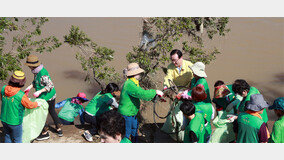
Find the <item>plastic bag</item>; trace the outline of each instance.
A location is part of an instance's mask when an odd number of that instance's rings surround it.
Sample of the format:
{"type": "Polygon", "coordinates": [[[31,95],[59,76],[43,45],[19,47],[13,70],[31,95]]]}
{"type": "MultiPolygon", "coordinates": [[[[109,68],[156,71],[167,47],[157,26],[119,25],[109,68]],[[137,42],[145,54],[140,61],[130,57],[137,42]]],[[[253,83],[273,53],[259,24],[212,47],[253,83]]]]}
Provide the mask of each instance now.
{"type": "Polygon", "coordinates": [[[24,116],[23,121],[23,132],[22,139],[23,143],[29,143],[33,140],[39,136],[45,124],[47,118],[48,112],[48,108],[49,106],[45,99],[36,99],[32,98],[34,99],[29,99],[33,102],[40,102],[42,105],[39,107],[33,109],[29,109],[25,108],[24,116]]]}
{"type": "Polygon", "coordinates": [[[167,118],[161,130],[169,134],[172,139],[179,142],[183,142],[184,138],[184,130],[181,130],[183,124],[184,118],[182,111],[179,108],[182,102],[180,101],[175,107],[173,112],[167,118]],[[176,127],[178,125],[177,129],[176,131],[176,127]],[[175,132],[180,131],[177,133],[175,132]]]}

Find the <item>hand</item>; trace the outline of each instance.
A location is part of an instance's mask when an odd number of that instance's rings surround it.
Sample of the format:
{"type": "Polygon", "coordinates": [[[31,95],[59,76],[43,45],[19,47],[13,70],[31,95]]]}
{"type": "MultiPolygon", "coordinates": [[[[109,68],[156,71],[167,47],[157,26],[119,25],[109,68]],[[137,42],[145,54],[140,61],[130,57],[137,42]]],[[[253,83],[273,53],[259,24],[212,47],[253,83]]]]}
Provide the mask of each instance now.
{"type": "Polygon", "coordinates": [[[176,96],[176,97],[179,101],[182,97],[182,93],[178,93],[176,96]]]}
{"type": "Polygon", "coordinates": [[[229,121],[229,123],[233,123],[235,119],[232,117],[228,119],[229,121]]]}
{"type": "Polygon", "coordinates": [[[166,90],[167,88],[167,86],[164,86],[163,90],[166,90]]]}
{"type": "Polygon", "coordinates": [[[156,94],[160,97],[163,97],[164,95],[165,94],[161,91],[159,90],[156,90],[156,94]]]}
{"type": "Polygon", "coordinates": [[[30,90],[25,90],[24,92],[26,95],[27,97],[28,95],[30,90]]]}
{"type": "Polygon", "coordinates": [[[235,120],[239,117],[237,116],[232,116],[228,119],[229,121],[229,123],[233,123],[234,121],[235,120]]]}
{"type": "Polygon", "coordinates": [[[33,88],[33,85],[31,85],[27,87],[24,91],[24,92],[29,91],[33,88]]]}
{"type": "Polygon", "coordinates": [[[37,98],[42,92],[40,91],[38,91],[34,93],[33,96],[37,98]]]}
{"type": "Polygon", "coordinates": [[[33,86],[31,85],[27,87],[24,91],[24,92],[26,95],[27,97],[30,91],[33,86]]]}

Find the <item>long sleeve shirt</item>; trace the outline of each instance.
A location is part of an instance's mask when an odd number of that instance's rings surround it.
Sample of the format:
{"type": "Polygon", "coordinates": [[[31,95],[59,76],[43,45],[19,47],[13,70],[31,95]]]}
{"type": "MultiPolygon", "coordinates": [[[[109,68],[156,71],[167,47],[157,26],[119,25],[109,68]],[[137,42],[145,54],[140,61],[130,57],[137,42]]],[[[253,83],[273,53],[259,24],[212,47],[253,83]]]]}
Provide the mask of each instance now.
{"type": "MultiPolygon", "coordinates": [[[[33,102],[29,100],[29,98],[25,95],[24,95],[21,101],[21,103],[25,108],[32,109],[37,107],[38,105],[38,103],[37,102],[33,102]]],[[[5,90],[5,94],[8,98],[9,97],[16,95],[20,90],[21,89],[17,87],[13,87],[8,85],[9,86],[6,86],[5,90]]],[[[2,98],[2,95],[1,96],[2,98]]]]}
{"type": "Polygon", "coordinates": [[[163,85],[169,87],[170,87],[169,81],[168,81],[169,79],[174,82],[175,85],[180,86],[189,87],[190,82],[193,77],[193,75],[192,70],[187,66],[192,66],[193,64],[189,61],[183,59],[182,65],[181,68],[177,68],[173,63],[169,64],[167,68],[167,75],[165,76],[163,85]]]}

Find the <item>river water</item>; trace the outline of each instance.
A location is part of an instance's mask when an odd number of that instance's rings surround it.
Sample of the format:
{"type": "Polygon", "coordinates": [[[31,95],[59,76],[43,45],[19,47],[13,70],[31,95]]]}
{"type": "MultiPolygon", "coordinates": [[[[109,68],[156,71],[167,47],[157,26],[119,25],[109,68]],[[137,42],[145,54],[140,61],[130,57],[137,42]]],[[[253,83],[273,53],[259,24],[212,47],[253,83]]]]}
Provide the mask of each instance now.
{"type": "MultiPolygon", "coordinates": [[[[235,18],[230,18],[229,27],[232,30],[224,37],[220,38],[216,38],[212,41],[208,41],[205,45],[212,47],[215,46],[220,50],[222,54],[217,56],[216,60],[206,67],[207,79],[212,95],[215,81],[221,80],[230,85],[234,80],[239,78],[247,80],[249,84],[258,88],[270,104],[278,97],[284,96],[284,18],[235,18]]],[[[127,66],[126,54],[132,50],[132,46],[137,45],[140,41],[142,26],[142,18],[59,18],[53,17],[43,28],[44,36],[51,34],[57,36],[62,42],[64,35],[68,34],[71,25],[79,26],[87,35],[99,45],[107,47],[115,50],[114,57],[114,61],[110,64],[115,67],[116,71],[122,73],[122,69],[127,66]]],[[[66,43],[52,53],[39,55],[40,59],[50,74],[56,88],[57,94],[57,102],[76,95],[79,91],[87,93],[87,98],[91,99],[100,89],[95,86],[84,82],[85,75],[81,70],[80,64],[75,58],[76,49],[70,47],[66,43]]],[[[31,83],[33,76],[27,66],[22,66],[28,78],[26,86],[31,83]]],[[[152,120],[152,114],[149,110],[145,117],[150,123],[152,120]]],[[[274,115],[270,110],[269,115],[270,120],[276,120],[274,115]]]]}

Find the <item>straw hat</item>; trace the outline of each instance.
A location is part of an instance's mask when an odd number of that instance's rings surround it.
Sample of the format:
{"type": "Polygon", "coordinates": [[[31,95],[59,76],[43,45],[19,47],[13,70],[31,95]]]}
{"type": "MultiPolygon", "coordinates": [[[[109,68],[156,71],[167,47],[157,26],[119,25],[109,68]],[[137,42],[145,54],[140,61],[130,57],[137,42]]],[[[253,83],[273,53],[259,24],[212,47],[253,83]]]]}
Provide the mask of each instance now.
{"type": "Polygon", "coordinates": [[[194,74],[200,77],[207,77],[207,76],[205,72],[205,67],[204,63],[200,62],[197,62],[195,63],[191,66],[188,67],[193,71],[194,74]]]}
{"type": "Polygon", "coordinates": [[[253,111],[260,111],[265,108],[269,107],[268,103],[266,102],[261,94],[254,94],[250,96],[250,101],[247,102],[247,104],[246,108],[253,111]]]}
{"type": "Polygon", "coordinates": [[[32,67],[37,67],[41,64],[40,61],[39,61],[37,56],[33,55],[29,55],[27,58],[25,65],[32,67]]]}
{"type": "Polygon", "coordinates": [[[20,86],[24,86],[24,85],[26,81],[25,73],[21,71],[14,71],[13,75],[11,76],[10,81],[11,82],[15,84],[18,84],[20,86]]]}
{"type": "Polygon", "coordinates": [[[129,65],[128,63],[126,74],[128,76],[133,76],[144,72],[144,70],[140,68],[138,64],[136,63],[130,63],[129,65]]]}

